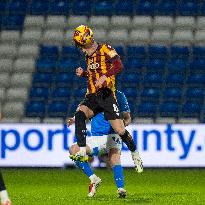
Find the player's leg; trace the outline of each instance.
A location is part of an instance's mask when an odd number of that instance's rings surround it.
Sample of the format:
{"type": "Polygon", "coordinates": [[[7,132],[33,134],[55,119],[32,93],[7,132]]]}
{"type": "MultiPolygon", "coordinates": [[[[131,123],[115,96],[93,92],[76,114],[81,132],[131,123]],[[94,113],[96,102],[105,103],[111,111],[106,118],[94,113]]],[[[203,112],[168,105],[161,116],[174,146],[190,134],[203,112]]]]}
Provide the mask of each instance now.
{"type": "Polygon", "coordinates": [[[1,204],[4,205],[11,205],[11,202],[8,196],[8,195],[5,185],[2,174],[1,173],[0,171],[0,192],[1,204]]]}
{"type": "MultiPolygon", "coordinates": [[[[89,190],[88,197],[92,197],[96,194],[97,188],[100,184],[102,182],[100,178],[94,174],[94,173],[89,163],[87,162],[82,162],[78,160],[73,162],[75,162],[75,163],[84,173],[90,180],[89,190]]],[[[77,144],[73,144],[70,148],[69,150],[70,154],[75,155],[80,149],[78,145],[77,144]]],[[[87,145],[86,148],[86,153],[89,155],[91,155],[91,149],[89,145],[87,145]]]]}
{"type": "Polygon", "coordinates": [[[114,119],[116,120],[110,120],[110,122],[112,126],[116,133],[118,133],[122,140],[127,146],[128,148],[131,152],[132,158],[134,162],[136,171],[139,173],[143,172],[143,164],[141,159],[139,155],[139,153],[136,149],[136,145],[135,144],[132,136],[131,135],[125,128],[122,120],[118,119],[114,119]]]}

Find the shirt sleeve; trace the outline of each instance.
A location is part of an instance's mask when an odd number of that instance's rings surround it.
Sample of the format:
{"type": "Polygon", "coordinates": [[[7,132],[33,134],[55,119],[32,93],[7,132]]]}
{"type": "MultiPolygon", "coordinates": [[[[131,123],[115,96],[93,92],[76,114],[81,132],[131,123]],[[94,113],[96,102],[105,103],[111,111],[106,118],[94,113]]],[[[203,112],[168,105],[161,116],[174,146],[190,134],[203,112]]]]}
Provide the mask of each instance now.
{"type": "Polygon", "coordinates": [[[119,106],[119,109],[121,113],[124,112],[130,112],[130,110],[128,102],[126,97],[124,93],[118,91],[116,97],[117,97],[117,101],[119,106]]]}

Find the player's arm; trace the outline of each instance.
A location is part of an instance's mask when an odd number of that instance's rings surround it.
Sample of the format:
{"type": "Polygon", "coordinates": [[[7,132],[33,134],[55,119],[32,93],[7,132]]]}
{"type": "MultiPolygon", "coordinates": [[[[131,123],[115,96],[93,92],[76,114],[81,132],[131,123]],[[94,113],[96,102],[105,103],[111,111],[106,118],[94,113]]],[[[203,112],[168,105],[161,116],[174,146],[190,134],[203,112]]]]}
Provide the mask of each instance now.
{"type": "Polygon", "coordinates": [[[130,112],[122,112],[123,120],[125,126],[128,126],[131,122],[131,117],[130,112]]]}

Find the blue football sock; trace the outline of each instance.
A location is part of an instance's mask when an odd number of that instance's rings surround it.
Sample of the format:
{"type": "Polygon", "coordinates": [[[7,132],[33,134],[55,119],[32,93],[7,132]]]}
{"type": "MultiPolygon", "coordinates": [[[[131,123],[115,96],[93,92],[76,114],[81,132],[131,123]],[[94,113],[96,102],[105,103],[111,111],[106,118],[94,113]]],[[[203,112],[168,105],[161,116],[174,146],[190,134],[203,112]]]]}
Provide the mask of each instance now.
{"type": "Polygon", "coordinates": [[[77,166],[81,169],[82,169],[83,172],[89,177],[94,174],[88,162],[83,162],[77,161],[75,162],[77,166]]]}
{"type": "Polygon", "coordinates": [[[114,173],[114,177],[116,185],[118,188],[124,188],[124,180],[123,169],[121,165],[115,165],[113,168],[114,173]]]}

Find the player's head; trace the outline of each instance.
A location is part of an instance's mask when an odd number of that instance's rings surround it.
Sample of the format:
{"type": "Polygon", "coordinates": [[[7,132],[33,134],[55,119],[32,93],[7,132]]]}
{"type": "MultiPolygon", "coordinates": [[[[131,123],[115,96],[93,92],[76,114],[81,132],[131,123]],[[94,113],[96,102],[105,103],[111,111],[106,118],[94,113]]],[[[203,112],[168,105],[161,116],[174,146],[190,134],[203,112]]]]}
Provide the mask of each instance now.
{"type": "Polygon", "coordinates": [[[81,48],[89,48],[94,42],[93,33],[91,29],[87,26],[83,25],[81,25],[76,28],[75,29],[73,36],[73,40],[75,43],[75,45],[81,48]]]}

